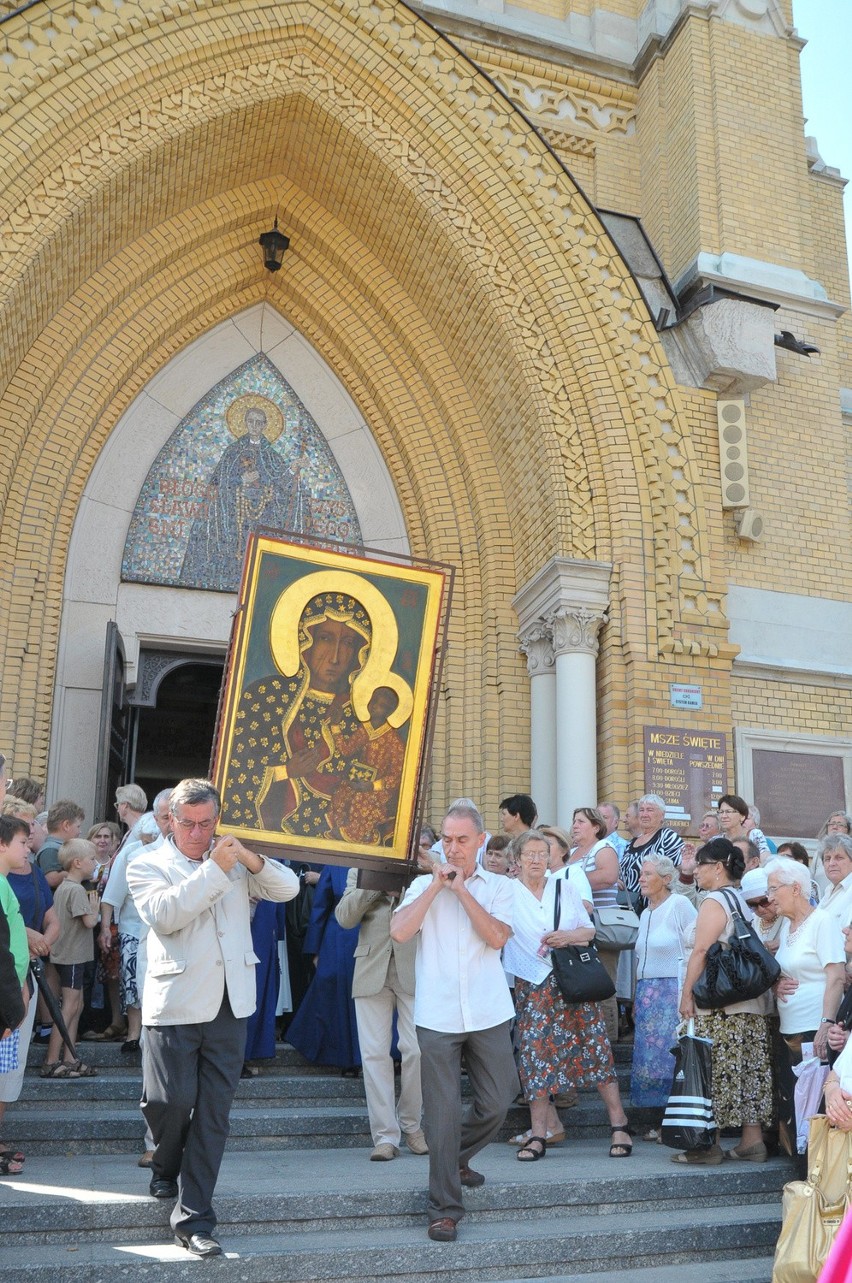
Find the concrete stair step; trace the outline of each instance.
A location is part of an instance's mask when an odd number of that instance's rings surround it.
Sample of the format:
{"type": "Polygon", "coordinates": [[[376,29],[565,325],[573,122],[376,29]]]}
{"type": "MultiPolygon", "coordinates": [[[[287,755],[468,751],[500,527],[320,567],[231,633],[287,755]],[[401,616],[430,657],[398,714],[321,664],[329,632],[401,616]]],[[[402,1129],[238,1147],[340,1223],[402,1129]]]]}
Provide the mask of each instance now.
{"type": "MultiPolygon", "coordinates": [[[[17,1108],[6,1129],[25,1152],[28,1148],[51,1154],[73,1153],[82,1154],[133,1152],[139,1150],[145,1127],[138,1105],[139,1085],[121,1102],[98,1096],[99,1078],[44,1083],[56,1090],[56,1096],[44,1106],[40,1098],[31,1099],[24,1107],[17,1108]],[[86,1103],[97,1109],[96,1125],[92,1122],[86,1103]]],[[[298,1104],[260,1098],[248,1101],[238,1096],[231,1111],[230,1149],[290,1149],[318,1147],[362,1147],[372,1145],[364,1100],[337,1102],[302,1101],[298,1104]]],[[[607,1140],[610,1129],[601,1103],[588,1099],[564,1114],[568,1137],[574,1140],[593,1137],[607,1140]]],[[[519,1106],[510,1110],[498,1139],[503,1141],[529,1126],[529,1111],[519,1106]]],[[[637,1132],[654,1120],[652,1111],[630,1109],[630,1117],[637,1132]]]]}
{"type": "MultiPolygon", "coordinates": [[[[122,1042],[86,1042],[82,1039],[77,1044],[77,1050],[87,1063],[96,1067],[103,1065],[140,1074],[141,1053],[130,1056],[122,1056],[122,1042]]],[[[276,1043],[275,1060],[257,1061],[261,1073],[274,1066],[276,1070],[289,1069],[299,1070],[301,1074],[340,1075],[340,1070],[333,1065],[314,1065],[287,1043],[276,1043]]],[[[47,1044],[32,1042],[27,1057],[28,1069],[38,1069],[46,1058],[47,1044]]]]}
{"type": "MultiPolygon", "coordinates": [[[[733,1258],[710,1261],[690,1261],[688,1271],[690,1283],[771,1283],[774,1257],[770,1255],[751,1259],[733,1258]]],[[[535,1283],[614,1283],[684,1283],[685,1273],[683,1264],[669,1266],[654,1266],[644,1269],[635,1269],[600,1272],[566,1273],[536,1278],[535,1283]]],[[[530,1275],[522,1279],[507,1279],[505,1283],[530,1283],[530,1275]]]]}
{"type": "MultiPolygon", "coordinates": [[[[295,1104],[319,1108],[330,1105],[357,1108],[364,1106],[364,1091],[361,1082],[337,1078],[303,1075],[289,1071],[285,1074],[270,1074],[240,1081],[235,1099],[239,1105],[245,1108],[267,1105],[285,1106],[295,1104]]],[[[128,1102],[137,1105],[141,1094],[141,1073],[138,1066],[134,1073],[124,1073],[106,1067],[98,1069],[97,1077],[72,1080],[46,1080],[31,1072],[25,1076],[21,1095],[14,1110],[45,1110],[67,1108],[68,1102],[96,1101],[106,1107],[128,1102]]]]}
{"type": "MultiPolygon", "coordinates": [[[[275,1060],[261,1060],[256,1062],[263,1074],[269,1068],[282,1069],[295,1068],[306,1074],[340,1075],[339,1067],[316,1065],[307,1060],[288,1043],[277,1042],[275,1060]]],[[[117,1067],[126,1067],[128,1061],[134,1060],[138,1071],[139,1057],[126,1057],[121,1052],[122,1042],[89,1042],[81,1040],[78,1045],[79,1054],[86,1061],[95,1066],[111,1064],[117,1067]]],[[[632,1043],[618,1043],[613,1049],[613,1056],[616,1067],[629,1071],[633,1052],[632,1043]]],[[[47,1045],[40,1043],[31,1043],[28,1055],[28,1064],[31,1068],[40,1066],[46,1055],[47,1045]]]]}
{"type": "MultiPolygon", "coordinates": [[[[423,1226],[394,1226],[392,1242],[382,1226],[353,1230],[336,1229],[334,1234],[295,1235],[288,1233],[233,1235],[219,1231],[227,1256],[212,1263],[219,1278],[241,1283],[299,1283],[303,1280],[345,1280],[349,1283],[372,1283],[404,1277],[422,1283],[443,1283],[451,1272],[453,1283],[555,1276],[564,1279],[573,1266],[587,1267],[593,1261],[598,1277],[630,1260],[634,1269],[665,1266],[753,1255],[765,1258],[771,1251],[780,1226],[777,1204],[758,1204],[742,1210],[715,1206],[692,1209],[686,1225],[681,1211],[620,1213],[616,1227],[597,1216],[572,1215],[569,1220],[555,1217],[533,1221],[509,1217],[494,1221],[464,1220],[456,1244],[429,1242],[423,1226]]],[[[25,1283],[57,1278],[63,1283],[84,1283],[129,1272],[143,1283],[176,1283],[198,1268],[198,1262],[163,1236],[144,1242],[122,1240],[41,1246],[37,1255],[7,1248],[0,1249],[0,1278],[25,1283]]]]}
{"type": "MultiPolygon", "coordinates": [[[[525,1221],[574,1220],[576,1216],[597,1217],[605,1226],[619,1225],[623,1215],[648,1215],[684,1209],[683,1222],[690,1225],[695,1212],[710,1205],[736,1204],[739,1212],[751,1205],[779,1207],[779,1191],[792,1172],[788,1161],[777,1159],[761,1165],[679,1168],[668,1163],[669,1152],[649,1146],[629,1160],[610,1161],[604,1148],[590,1140],[551,1150],[544,1162],[522,1165],[508,1146],[492,1145],[476,1158],[476,1167],[487,1177],[484,1187],[464,1193],[471,1223],[500,1222],[507,1217],[525,1221]]],[[[268,1149],[260,1153],[226,1151],[216,1195],[216,1205],[223,1234],[240,1235],[276,1232],[283,1222],[290,1233],[313,1234],[369,1226],[423,1226],[428,1174],[427,1158],[406,1152],[391,1163],[369,1163],[367,1150],[315,1148],[297,1156],[268,1149]]],[[[171,1204],[148,1197],[150,1174],[123,1155],[77,1155],[73,1163],[30,1150],[23,1175],[0,1180],[0,1216],[5,1242],[74,1243],[120,1237],[128,1242],[151,1239],[166,1230],[171,1204]]]]}

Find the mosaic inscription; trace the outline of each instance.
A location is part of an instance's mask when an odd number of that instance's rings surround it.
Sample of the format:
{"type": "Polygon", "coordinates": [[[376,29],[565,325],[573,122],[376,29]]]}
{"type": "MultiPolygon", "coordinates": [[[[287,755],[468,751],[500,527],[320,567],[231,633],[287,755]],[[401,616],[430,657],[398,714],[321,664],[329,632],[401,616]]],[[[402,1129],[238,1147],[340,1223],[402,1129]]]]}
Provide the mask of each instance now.
{"type": "Polygon", "coordinates": [[[266,356],[258,354],[219,383],[186,415],[160,452],[144,483],[130,524],[122,565],[122,580],[232,592],[238,589],[247,539],[251,532],[265,528],[360,544],[361,534],[353,502],[339,467],[321,431],[284,378],[266,356]]]}

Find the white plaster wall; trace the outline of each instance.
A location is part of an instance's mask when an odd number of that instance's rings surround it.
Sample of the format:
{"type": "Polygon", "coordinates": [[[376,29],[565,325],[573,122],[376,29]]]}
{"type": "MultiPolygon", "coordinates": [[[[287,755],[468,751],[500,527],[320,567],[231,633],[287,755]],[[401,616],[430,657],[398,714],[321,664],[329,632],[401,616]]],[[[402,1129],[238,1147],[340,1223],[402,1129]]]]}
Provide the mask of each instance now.
{"type": "Polygon", "coordinates": [[[744,587],[733,583],[728,586],[727,611],[730,623],[729,638],[742,649],[735,665],[757,665],[782,672],[821,674],[830,679],[847,679],[852,673],[852,604],[844,601],[744,587]]]}
{"type": "Polygon", "coordinates": [[[86,807],[89,820],[94,797],[106,625],[115,619],[124,642],[130,684],[135,681],[140,645],[223,654],[229,638],[236,595],[120,582],[121,565],[128,528],[140,490],[158,454],[182,418],[215,384],[263,350],[296,392],[326,438],[350,490],[366,545],[404,554],[409,549],[402,513],[388,470],[363,417],[337,377],[304,338],[267,303],[257,305],[213,329],[174,357],[147,385],[120,420],[95,463],[80,504],[70,542],[63,601],[48,777],[48,801],[70,796],[86,807]]]}

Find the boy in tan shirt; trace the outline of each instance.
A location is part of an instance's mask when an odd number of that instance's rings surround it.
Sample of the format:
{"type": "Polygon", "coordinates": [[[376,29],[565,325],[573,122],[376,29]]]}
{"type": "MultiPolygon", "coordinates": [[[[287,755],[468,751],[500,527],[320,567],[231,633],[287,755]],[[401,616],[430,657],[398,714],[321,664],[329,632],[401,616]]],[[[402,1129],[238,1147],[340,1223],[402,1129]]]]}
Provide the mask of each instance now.
{"type": "MultiPolygon", "coordinates": [[[[51,951],[51,959],[59,971],[63,1019],[71,1042],[75,1042],[82,1006],[84,965],[94,960],[94,938],[91,930],[99,923],[99,903],[97,891],[85,891],[81,883],[93,877],[97,863],[97,853],[94,844],[84,839],[76,838],[64,843],[58,854],[59,863],[66,876],[54,892],[54,907],[60,926],[60,934],[51,951]]],[[[40,1072],[42,1077],[59,1079],[95,1076],[96,1070],[79,1060],[75,1061],[66,1059],[61,1035],[55,1024],[51,1034],[46,1058],[40,1072]]]]}

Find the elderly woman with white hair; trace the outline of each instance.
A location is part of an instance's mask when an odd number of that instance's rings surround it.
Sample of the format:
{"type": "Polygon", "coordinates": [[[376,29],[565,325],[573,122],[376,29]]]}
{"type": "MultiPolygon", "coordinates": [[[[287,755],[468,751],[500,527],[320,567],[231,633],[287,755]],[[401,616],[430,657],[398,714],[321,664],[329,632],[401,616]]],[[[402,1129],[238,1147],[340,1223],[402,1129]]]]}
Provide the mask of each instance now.
{"type": "MultiPolygon", "coordinates": [[[[696,919],[696,909],[684,895],[672,894],[672,884],[677,872],[673,863],[667,856],[648,856],[641,865],[639,888],[648,905],[641,914],[636,948],[637,980],[633,1013],[635,1026],[630,1098],[635,1106],[663,1110],[671,1090],[673,1063],[670,1051],[674,1041],[678,1022],[679,972],[681,959],[685,956],[684,935],[696,919]]],[[[660,1132],[658,1124],[643,1135],[645,1141],[660,1141],[660,1132]]]]}
{"type": "Polygon", "coordinates": [[[637,823],[638,831],[626,848],[621,858],[621,877],[625,888],[637,908],[640,897],[639,877],[642,864],[646,859],[657,856],[664,856],[670,859],[676,867],[681,864],[683,840],[674,830],[664,825],[666,805],[660,795],[646,794],[638,801],[637,823]]]}
{"type": "Polygon", "coordinates": [[[810,877],[808,871],[794,859],[776,856],[766,864],[768,896],[783,921],[776,958],[783,971],[776,987],[782,1041],[786,1051],[786,1061],[779,1066],[779,1083],[781,1098],[780,1122],[787,1135],[783,1137],[791,1153],[795,1153],[794,1066],[802,1061],[802,1043],[813,1043],[815,1055],[826,1058],[829,1027],[833,1024],[843,992],[846,957],[842,932],[835,918],[821,909],[814,909],[810,902],[810,877]]]}

